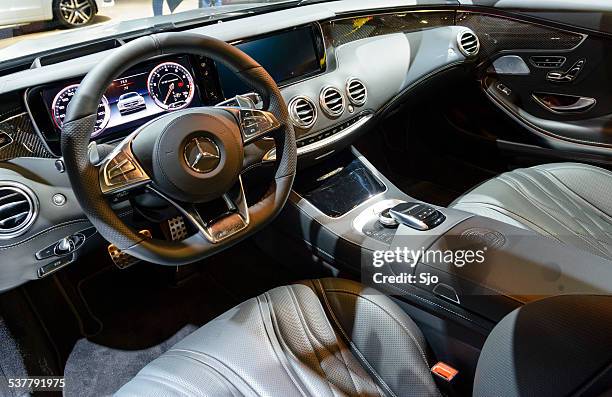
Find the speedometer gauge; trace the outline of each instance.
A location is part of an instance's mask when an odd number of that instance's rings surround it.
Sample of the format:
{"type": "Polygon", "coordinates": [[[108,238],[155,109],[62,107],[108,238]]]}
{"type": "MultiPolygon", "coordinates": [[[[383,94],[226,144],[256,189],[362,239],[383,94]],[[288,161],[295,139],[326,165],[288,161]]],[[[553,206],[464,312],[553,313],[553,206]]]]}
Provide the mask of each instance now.
{"type": "Polygon", "coordinates": [[[192,101],[194,94],[194,81],[192,76],[187,69],[178,63],[170,62],[166,62],[158,65],[149,74],[147,85],[150,96],[158,106],[165,110],[175,110],[187,107],[192,101]]]}
{"type": "MultiPolygon", "coordinates": [[[[52,112],[53,120],[59,129],[62,127],[66,114],[66,110],[69,103],[75,94],[79,86],[77,83],[66,87],[59,92],[54,98],[52,104],[52,112]]],[[[98,108],[96,121],[92,137],[99,135],[107,125],[110,119],[111,112],[107,98],[103,96],[99,104],[98,108]]]]}

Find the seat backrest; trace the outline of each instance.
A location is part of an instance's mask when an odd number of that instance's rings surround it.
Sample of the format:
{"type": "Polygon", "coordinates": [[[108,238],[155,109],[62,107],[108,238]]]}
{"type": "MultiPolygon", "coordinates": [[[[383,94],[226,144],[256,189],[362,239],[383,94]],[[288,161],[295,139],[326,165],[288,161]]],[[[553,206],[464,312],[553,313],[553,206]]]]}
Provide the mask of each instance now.
{"type": "Polygon", "coordinates": [[[539,300],[524,306],[507,315],[493,330],[486,341],[478,362],[474,386],[474,396],[481,397],[502,396],[506,397],[521,396],[599,396],[612,391],[612,296],[563,295],[539,300]]]}

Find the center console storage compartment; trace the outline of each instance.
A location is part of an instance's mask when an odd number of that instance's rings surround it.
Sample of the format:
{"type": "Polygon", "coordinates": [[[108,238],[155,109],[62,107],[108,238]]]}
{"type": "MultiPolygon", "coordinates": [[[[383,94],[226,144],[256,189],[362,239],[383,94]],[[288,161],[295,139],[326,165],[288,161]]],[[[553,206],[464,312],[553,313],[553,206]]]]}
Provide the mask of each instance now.
{"type": "Polygon", "coordinates": [[[326,215],[332,218],[339,218],[369,199],[385,191],[387,187],[352,153],[347,151],[328,161],[299,173],[294,184],[294,191],[313,205],[326,215]]]}

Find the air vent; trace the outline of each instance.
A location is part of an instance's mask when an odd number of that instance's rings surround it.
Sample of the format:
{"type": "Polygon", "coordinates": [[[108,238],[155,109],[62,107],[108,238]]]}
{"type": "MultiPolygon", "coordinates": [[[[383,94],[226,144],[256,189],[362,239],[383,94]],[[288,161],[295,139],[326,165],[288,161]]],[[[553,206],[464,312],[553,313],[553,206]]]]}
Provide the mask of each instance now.
{"type": "Polygon", "coordinates": [[[471,57],[476,55],[479,51],[480,45],[478,37],[471,31],[464,31],[459,33],[457,39],[459,50],[467,57],[471,57]]]}
{"type": "Polygon", "coordinates": [[[347,95],[350,101],[353,105],[360,106],[365,104],[367,100],[367,89],[364,83],[357,79],[353,78],[348,80],[346,89],[347,91],[347,95]]]}
{"type": "Polygon", "coordinates": [[[308,98],[303,96],[299,96],[292,99],[288,105],[289,111],[290,116],[295,125],[301,128],[306,129],[311,128],[315,124],[317,117],[317,110],[314,103],[308,98]]]}
{"type": "Polygon", "coordinates": [[[338,117],[343,114],[346,105],[344,96],[342,94],[337,88],[333,87],[326,87],[321,91],[320,98],[320,103],[321,107],[328,116],[333,117],[338,117]]]}
{"type": "Polygon", "coordinates": [[[19,184],[6,182],[0,182],[0,238],[5,239],[16,237],[26,232],[36,218],[38,208],[32,192],[24,186],[19,184]]]}

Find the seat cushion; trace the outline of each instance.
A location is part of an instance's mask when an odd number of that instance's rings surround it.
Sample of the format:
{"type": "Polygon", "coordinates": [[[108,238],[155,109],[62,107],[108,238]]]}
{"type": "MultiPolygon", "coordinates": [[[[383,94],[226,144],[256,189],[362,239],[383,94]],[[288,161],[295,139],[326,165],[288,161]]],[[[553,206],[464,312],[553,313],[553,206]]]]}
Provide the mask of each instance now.
{"type": "Polygon", "coordinates": [[[116,396],[213,396],[261,395],[278,396],[309,395],[324,396],[352,395],[440,396],[430,372],[430,357],[423,335],[411,319],[391,300],[378,292],[351,281],[336,279],[323,279],[277,288],[241,304],[202,327],[141,370],[137,376],[118,391],[116,396]]]}
{"type": "Polygon", "coordinates": [[[517,170],[503,174],[480,185],[454,202],[451,207],[498,220],[523,228],[527,228],[565,243],[606,258],[612,258],[612,172],[597,167],[575,163],[558,163],[517,170]]]}

